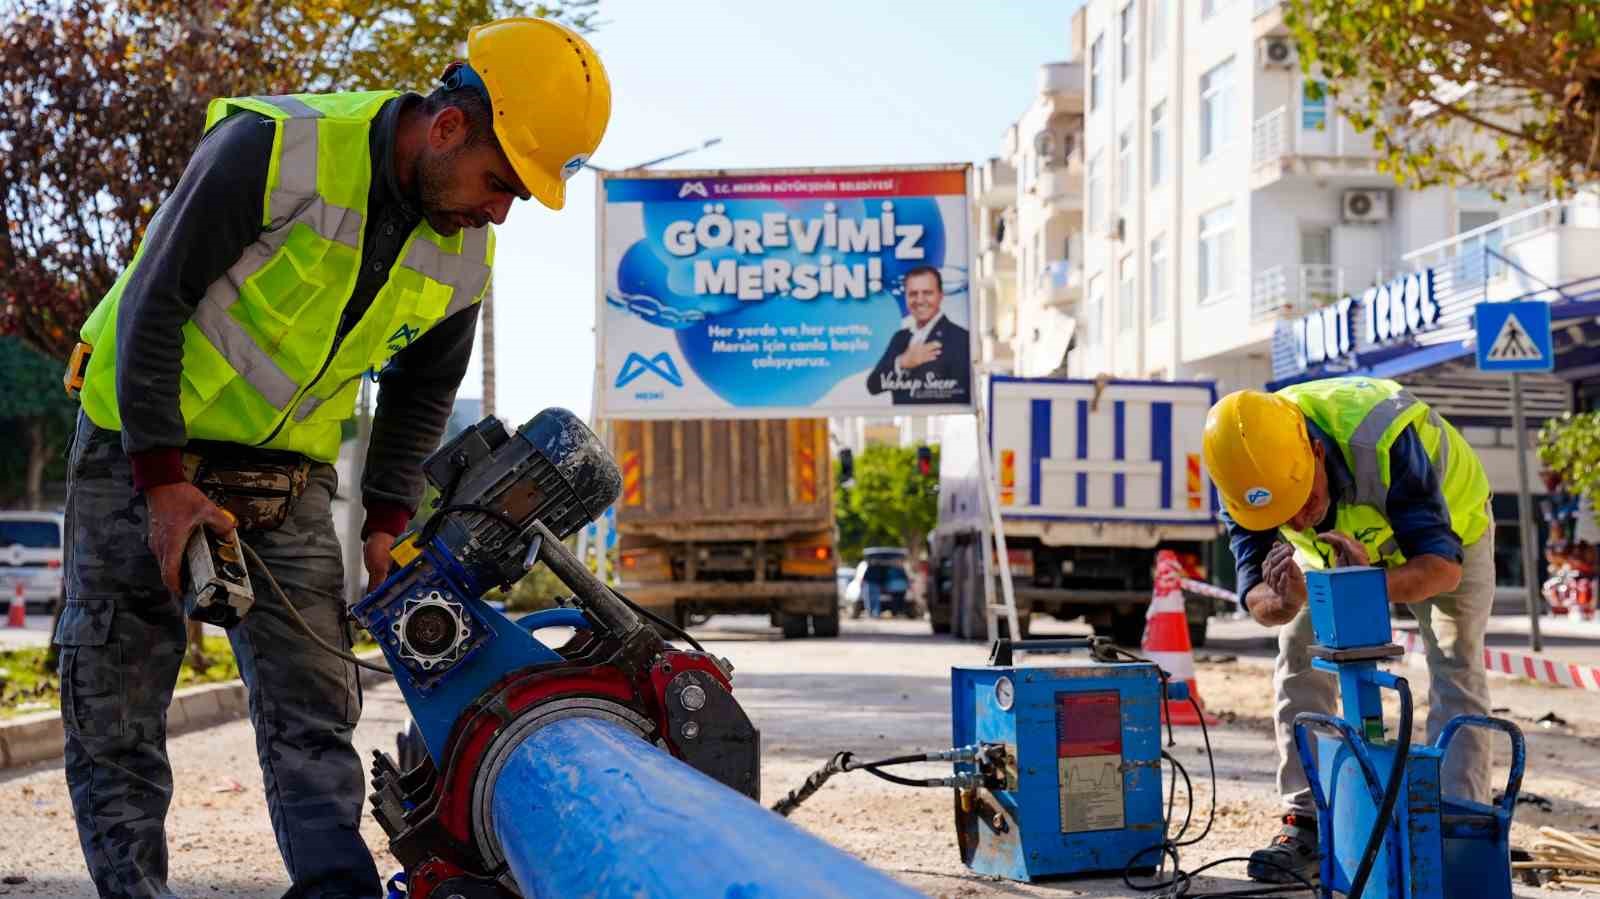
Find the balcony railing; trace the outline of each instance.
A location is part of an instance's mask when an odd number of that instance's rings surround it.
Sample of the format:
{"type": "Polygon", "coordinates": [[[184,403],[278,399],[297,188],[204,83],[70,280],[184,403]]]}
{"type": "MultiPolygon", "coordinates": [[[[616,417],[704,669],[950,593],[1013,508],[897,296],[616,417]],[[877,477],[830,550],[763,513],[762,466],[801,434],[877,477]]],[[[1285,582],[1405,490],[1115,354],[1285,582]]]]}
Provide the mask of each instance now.
{"type": "Polygon", "coordinates": [[[1307,265],[1278,265],[1256,273],[1252,287],[1251,300],[1252,319],[1257,321],[1278,317],[1290,317],[1307,313],[1337,300],[1345,295],[1344,273],[1342,268],[1330,265],[1311,264],[1307,265]]]}
{"type": "Polygon", "coordinates": [[[980,165],[978,172],[978,188],[980,199],[983,203],[991,208],[1002,209],[1014,200],[1017,183],[1016,171],[1010,163],[1004,160],[991,158],[980,165]]]}
{"type": "Polygon", "coordinates": [[[1057,306],[1067,305],[1076,301],[1081,294],[1082,278],[1082,269],[1080,265],[1064,260],[1056,260],[1048,263],[1041,267],[1037,277],[1037,289],[1043,296],[1044,305],[1057,306]]]}
{"type": "Polygon", "coordinates": [[[1497,277],[1505,272],[1506,263],[1496,256],[1506,242],[1540,230],[1566,224],[1568,204],[1558,200],[1553,200],[1424,247],[1404,255],[1404,261],[1417,269],[1431,268],[1452,270],[1456,277],[1463,280],[1480,280],[1497,277]]]}
{"type": "Polygon", "coordinates": [[[1276,161],[1289,154],[1292,150],[1289,115],[1287,107],[1278,107],[1255,121],[1252,130],[1252,165],[1258,166],[1276,161]]]}

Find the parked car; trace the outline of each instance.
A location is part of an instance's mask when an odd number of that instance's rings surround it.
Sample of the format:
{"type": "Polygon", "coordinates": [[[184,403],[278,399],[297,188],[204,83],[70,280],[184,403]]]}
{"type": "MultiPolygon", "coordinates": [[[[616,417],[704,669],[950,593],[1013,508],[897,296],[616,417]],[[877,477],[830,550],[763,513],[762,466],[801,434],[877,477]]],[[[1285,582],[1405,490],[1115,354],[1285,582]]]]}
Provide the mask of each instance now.
{"type": "Polygon", "coordinates": [[[914,618],[920,617],[921,607],[911,596],[911,584],[907,569],[908,553],[903,549],[888,547],[869,547],[864,552],[862,561],[858,564],[854,578],[846,591],[846,599],[850,606],[852,617],[859,618],[866,612],[865,592],[870,585],[878,590],[880,610],[895,616],[914,618]]]}
{"type": "Polygon", "coordinates": [[[15,583],[21,582],[26,605],[29,613],[48,614],[53,604],[64,596],[63,549],[64,518],[60,513],[29,511],[0,511],[0,591],[0,606],[7,604],[14,595],[15,583]]]}

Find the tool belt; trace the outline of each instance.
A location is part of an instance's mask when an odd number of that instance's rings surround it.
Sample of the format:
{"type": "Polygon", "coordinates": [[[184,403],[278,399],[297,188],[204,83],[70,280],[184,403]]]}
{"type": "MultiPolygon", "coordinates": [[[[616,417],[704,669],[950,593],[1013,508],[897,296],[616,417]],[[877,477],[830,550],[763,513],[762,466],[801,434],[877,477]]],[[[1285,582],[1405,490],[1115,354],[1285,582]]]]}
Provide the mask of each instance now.
{"type": "Polygon", "coordinates": [[[184,449],[183,460],[186,477],[214,503],[233,515],[241,531],[270,531],[281,527],[288,519],[308,481],[311,462],[299,453],[258,449],[231,444],[193,441],[184,449]]]}

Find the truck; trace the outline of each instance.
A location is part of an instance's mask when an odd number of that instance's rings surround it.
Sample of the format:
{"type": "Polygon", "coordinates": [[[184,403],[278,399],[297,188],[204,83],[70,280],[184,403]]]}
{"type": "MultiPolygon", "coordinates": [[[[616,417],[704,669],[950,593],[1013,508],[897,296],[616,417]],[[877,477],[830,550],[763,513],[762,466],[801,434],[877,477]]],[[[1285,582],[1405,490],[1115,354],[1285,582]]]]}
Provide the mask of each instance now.
{"type": "Polygon", "coordinates": [[[756,613],[768,615],[786,638],[835,637],[840,632],[833,480],[827,419],[610,420],[608,427],[610,446],[623,474],[623,491],[615,507],[618,538],[618,575],[622,589],[635,601],[684,627],[716,614],[756,613]]]}
{"type": "MultiPolygon", "coordinates": [[[[1155,555],[1160,549],[1176,550],[1191,576],[1204,581],[1212,542],[1218,537],[1217,500],[1200,451],[1204,420],[1217,394],[1213,383],[991,377],[985,399],[988,432],[978,435],[974,417],[947,418],[942,436],[938,522],[929,540],[928,607],[933,632],[986,640],[983,538],[992,532],[984,503],[977,440],[988,440],[1020,629],[1026,637],[1030,615],[1048,615],[1065,621],[1083,617],[1098,633],[1126,646],[1139,645],[1152,592],[1155,555]]],[[[1213,600],[1186,593],[1185,602],[1191,640],[1197,647],[1204,643],[1213,600]]]]}

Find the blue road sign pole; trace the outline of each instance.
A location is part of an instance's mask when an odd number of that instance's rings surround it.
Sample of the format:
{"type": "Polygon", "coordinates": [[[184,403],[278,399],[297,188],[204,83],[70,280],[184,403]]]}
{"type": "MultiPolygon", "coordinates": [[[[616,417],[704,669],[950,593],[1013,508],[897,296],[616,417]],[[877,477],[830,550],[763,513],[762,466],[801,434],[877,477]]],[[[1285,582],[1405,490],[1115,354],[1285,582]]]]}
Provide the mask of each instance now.
{"type": "Polygon", "coordinates": [[[1519,526],[1530,623],[1530,646],[1535,653],[1542,648],[1539,620],[1542,603],[1538,567],[1538,532],[1534,521],[1527,463],[1528,447],[1520,377],[1520,372],[1531,371],[1551,372],[1556,367],[1549,303],[1536,301],[1480,302],[1474,312],[1477,350],[1477,366],[1480,371],[1510,372],[1512,425],[1515,433],[1519,487],[1519,526]]]}
{"type": "Polygon", "coordinates": [[[1519,487],[1518,509],[1523,564],[1530,624],[1530,647],[1533,652],[1541,652],[1540,611],[1541,600],[1538,573],[1537,532],[1534,522],[1527,464],[1527,439],[1523,408],[1520,373],[1512,372],[1511,379],[1512,424],[1515,433],[1519,487]]]}

